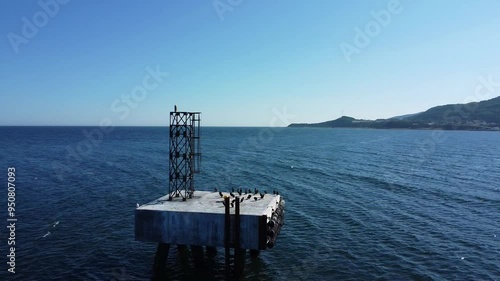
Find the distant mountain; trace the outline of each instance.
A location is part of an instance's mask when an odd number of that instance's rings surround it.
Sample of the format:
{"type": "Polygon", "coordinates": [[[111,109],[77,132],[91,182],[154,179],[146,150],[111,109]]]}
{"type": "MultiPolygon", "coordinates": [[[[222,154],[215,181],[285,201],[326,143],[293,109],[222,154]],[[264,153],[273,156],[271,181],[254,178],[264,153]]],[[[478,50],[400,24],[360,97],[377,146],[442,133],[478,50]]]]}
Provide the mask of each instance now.
{"type": "Polygon", "coordinates": [[[412,114],[408,114],[399,116],[392,117],[388,119],[398,120],[402,120],[406,119],[410,117],[412,117],[421,113],[416,113],[412,114]]]}
{"type": "Polygon", "coordinates": [[[489,100],[464,104],[453,104],[434,107],[424,112],[393,117],[388,119],[366,120],[356,119],[352,117],[344,116],[334,120],[318,123],[307,124],[305,123],[298,123],[290,124],[289,127],[314,127],[345,128],[364,128],[387,129],[399,128],[412,129],[435,129],[458,130],[500,130],[500,96],[489,100]]]}
{"type": "Polygon", "coordinates": [[[312,124],[291,124],[290,127],[299,126],[303,125],[313,127],[351,127],[353,123],[353,121],[357,121],[354,118],[346,116],[342,116],[342,117],[335,120],[328,121],[320,123],[312,124]]]}
{"type": "Polygon", "coordinates": [[[410,117],[406,119],[411,121],[422,122],[447,123],[474,122],[483,122],[500,124],[500,96],[489,100],[464,104],[453,104],[434,107],[426,111],[410,117]]]}

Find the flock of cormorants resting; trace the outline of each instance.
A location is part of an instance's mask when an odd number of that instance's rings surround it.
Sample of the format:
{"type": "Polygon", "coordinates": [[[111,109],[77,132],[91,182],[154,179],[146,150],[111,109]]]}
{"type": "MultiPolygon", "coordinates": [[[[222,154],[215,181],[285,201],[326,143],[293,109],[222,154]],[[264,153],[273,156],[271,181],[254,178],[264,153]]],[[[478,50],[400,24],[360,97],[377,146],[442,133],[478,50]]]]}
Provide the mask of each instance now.
{"type": "MultiPolygon", "coordinates": [[[[260,195],[260,199],[263,199],[267,193],[267,191],[260,193],[258,189],[256,188],[252,191],[251,189],[247,189],[243,190],[244,189],[240,188],[236,190],[233,187],[232,190],[229,194],[230,197],[233,198],[230,203],[231,207],[234,207],[234,204],[236,200],[240,200],[241,203],[245,200],[249,200],[253,197],[255,201],[259,200],[260,195]],[[247,196],[242,196],[245,195],[247,196]]],[[[218,191],[221,198],[227,197],[220,190],[219,192],[217,188],[213,188],[216,193],[218,191]]],[[[273,194],[275,195],[279,195],[279,192],[273,190],[273,194]]],[[[225,205],[224,201],[221,201],[224,206],[226,206],[225,205]]]]}

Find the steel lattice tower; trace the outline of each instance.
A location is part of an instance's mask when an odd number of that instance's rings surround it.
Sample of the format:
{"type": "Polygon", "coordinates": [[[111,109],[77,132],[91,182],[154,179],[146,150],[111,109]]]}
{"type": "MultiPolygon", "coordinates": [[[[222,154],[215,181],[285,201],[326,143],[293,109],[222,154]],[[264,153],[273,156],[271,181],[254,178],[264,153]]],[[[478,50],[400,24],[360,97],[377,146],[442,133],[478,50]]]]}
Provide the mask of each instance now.
{"type": "Polygon", "coordinates": [[[201,155],[200,136],[200,132],[201,112],[177,112],[176,107],[174,112],[170,112],[170,122],[169,163],[169,201],[176,197],[181,197],[184,202],[187,198],[191,198],[194,192],[194,174],[200,172],[201,155]]]}

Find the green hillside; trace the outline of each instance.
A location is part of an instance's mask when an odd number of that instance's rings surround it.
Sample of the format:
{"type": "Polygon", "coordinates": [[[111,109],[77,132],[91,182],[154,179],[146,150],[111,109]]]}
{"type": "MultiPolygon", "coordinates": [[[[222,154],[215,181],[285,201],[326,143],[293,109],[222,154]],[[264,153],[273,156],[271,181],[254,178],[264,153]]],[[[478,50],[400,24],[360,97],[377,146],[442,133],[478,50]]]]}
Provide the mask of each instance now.
{"type": "Polygon", "coordinates": [[[424,112],[416,114],[409,114],[388,119],[368,120],[360,120],[346,116],[333,120],[320,123],[314,123],[310,124],[302,123],[298,123],[290,124],[289,127],[318,127],[341,128],[364,128],[387,129],[403,128],[404,129],[435,129],[458,130],[500,130],[500,96],[489,100],[479,102],[464,104],[453,104],[434,107],[424,112]]]}
{"type": "Polygon", "coordinates": [[[465,104],[454,104],[434,107],[426,111],[405,119],[404,120],[419,122],[451,123],[461,123],[478,121],[483,122],[500,124],[500,97],[496,97],[496,98],[484,101],[465,104]]]}

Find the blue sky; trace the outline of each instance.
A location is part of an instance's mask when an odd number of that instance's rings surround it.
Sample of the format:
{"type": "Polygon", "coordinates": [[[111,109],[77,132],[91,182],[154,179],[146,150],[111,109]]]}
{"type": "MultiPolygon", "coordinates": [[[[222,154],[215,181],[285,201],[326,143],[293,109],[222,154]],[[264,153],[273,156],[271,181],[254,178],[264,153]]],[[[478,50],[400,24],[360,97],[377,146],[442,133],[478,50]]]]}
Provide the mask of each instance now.
{"type": "MultiPolygon", "coordinates": [[[[50,0],[0,1],[0,125],[97,125],[106,118],[116,125],[168,125],[168,112],[177,104],[181,110],[202,111],[203,125],[218,126],[268,126],[285,107],[289,122],[318,122],[339,118],[342,114],[358,118],[375,119],[422,111],[436,105],[489,98],[500,95],[499,91],[478,97],[474,93],[479,77],[491,76],[494,81],[500,81],[500,2],[493,0],[461,1],[388,1],[274,0],[144,1],[50,0]],[[357,28],[370,38],[368,44],[356,45],[357,28]],[[358,50],[347,59],[341,45],[354,47],[358,50]],[[391,16],[377,22],[372,12],[391,16]],[[157,72],[156,81],[150,71],[157,72]],[[35,32],[26,25],[34,25],[35,32]]],[[[274,125],[287,125],[279,119],[274,125]]]]}

